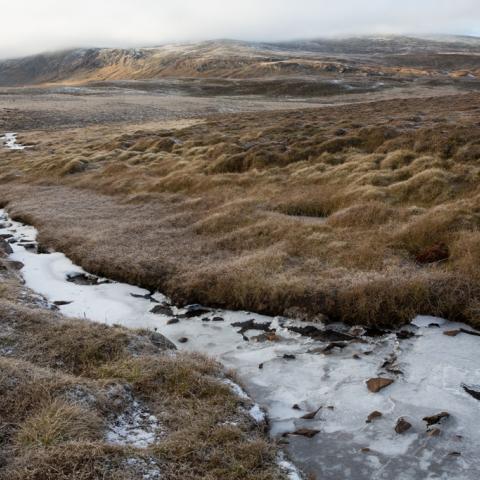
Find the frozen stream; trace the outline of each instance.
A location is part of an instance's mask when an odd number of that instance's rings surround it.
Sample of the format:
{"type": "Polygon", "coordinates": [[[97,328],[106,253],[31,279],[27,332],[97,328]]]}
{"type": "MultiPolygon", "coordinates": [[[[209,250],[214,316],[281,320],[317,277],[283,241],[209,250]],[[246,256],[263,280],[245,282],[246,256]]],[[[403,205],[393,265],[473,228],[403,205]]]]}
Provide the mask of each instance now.
{"type": "Polygon", "coordinates": [[[8,236],[14,252],[9,258],[25,264],[21,271],[27,286],[56,304],[64,315],[135,328],[155,328],[174,342],[181,349],[201,351],[217,359],[227,367],[235,369],[248,392],[268,413],[272,436],[280,438],[297,465],[320,480],[366,479],[410,480],[414,479],[477,480],[480,470],[480,337],[469,327],[433,317],[418,317],[400,332],[371,331],[339,325],[325,326],[243,312],[178,308],[169,305],[168,299],[159,293],[149,296],[149,292],[134,286],[75,275],[86,273],[61,253],[37,254],[35,228],[5,219],[1,221],[0,235],[8,236]],[[370,392],[365,381],[376,377],[393,380],[392,384],[377,393],[370,392]],[[447,411],[449,416],[430,426],[422,419],[447,411]],[[412,427],[398,434],[395,427],[401,417],[412,427]],[[382,414],[367,424],[366,419],[375,410],[382,414]]]}

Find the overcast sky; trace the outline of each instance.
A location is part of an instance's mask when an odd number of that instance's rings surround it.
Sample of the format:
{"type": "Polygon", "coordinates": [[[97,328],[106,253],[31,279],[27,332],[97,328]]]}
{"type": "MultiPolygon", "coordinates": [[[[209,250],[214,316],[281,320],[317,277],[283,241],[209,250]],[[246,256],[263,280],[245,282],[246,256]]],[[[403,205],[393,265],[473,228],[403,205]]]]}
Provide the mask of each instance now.
{"type": "Polygon", "coordinates": [[[0,58],[19,56],[48,50],[84,46],[141,46],[156,45],[167,42],[227,38],[250,40],[284,40],[335,35],[397,33],[448,33],[480,35],[480,0],[0,0],[0,58]]]}

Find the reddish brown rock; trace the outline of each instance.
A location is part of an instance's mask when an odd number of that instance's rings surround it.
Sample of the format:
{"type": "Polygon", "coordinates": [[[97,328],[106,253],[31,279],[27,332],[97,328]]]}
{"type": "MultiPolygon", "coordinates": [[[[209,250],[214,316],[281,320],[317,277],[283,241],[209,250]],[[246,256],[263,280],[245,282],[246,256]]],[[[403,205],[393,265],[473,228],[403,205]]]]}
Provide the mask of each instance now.
{"type": "Polygon", "coordinates": [[[461,330],[450,330],[448,331],[444,331],[443,334],[447,336],[454,337],[461,333],[461,330]]]}
{"type": "Polygon", "coordinates": [[[395,429],[396,433],[401,434],[402,434],[409,430],[412,426],[409,422],[402,418],[400,418],[397,422],[395,429]]]}
{"type": "Polygon", "coordinates": [[[369,379],[366,383],[368,388],[371,392],[376,393],[392,384],[394,381],[393,379],[383,378],[371,378],[373,379],[369,379]]]}
{"type": "Polygon", "coordinates": [[[379,418],[382,417],[383,414],[381,412],[377,411],[373,411],[368,417],[366,421],[366,423],[370,423],[374,420],[379,418]]]}

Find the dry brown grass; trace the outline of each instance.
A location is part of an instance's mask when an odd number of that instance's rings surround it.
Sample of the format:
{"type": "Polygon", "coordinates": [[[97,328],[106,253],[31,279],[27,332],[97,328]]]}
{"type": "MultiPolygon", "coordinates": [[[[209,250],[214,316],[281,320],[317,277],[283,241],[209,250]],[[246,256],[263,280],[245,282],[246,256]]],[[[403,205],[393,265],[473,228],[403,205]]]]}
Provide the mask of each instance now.
{"type": "Polygon", "coordinates": [[[419,312],[478,322],[473,306],[477,305],[480,285],[469,261],[476,248],[473,243],[462,250],[462,238],[474,238],[480,223],[478,204],[478,146],[480,142],[478,94],[440,98],[389,101],[297,112],[246,114],[216,118],[179,130],[101,130],[90,128],[50,133],[48,139],[31,132],[24,139],[36,143],[36,149],[1,160],[4,185],[0,190],[13,214],[39,226],[41,241],[67,253],[73,260],[93,272],[164,291],[178,302],[196,302],[281,314],[296,306],[312,316],[320,312],[351,323],[403,323],[419,312]],[[451,257],[428,263],[422,259],[436,259],[430,252],[440,245],[451,257]],[[18,174],[16,186],[10,181],[18,174]]]}

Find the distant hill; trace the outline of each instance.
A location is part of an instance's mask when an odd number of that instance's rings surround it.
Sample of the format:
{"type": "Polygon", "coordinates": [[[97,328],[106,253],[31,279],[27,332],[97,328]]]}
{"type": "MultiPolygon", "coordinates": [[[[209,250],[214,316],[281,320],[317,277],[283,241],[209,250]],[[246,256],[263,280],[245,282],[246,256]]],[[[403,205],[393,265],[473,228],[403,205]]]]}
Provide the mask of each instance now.
{"type": "Polygon", "coordinates": [[[296,76],[343,73],[373,73],[386,68],[388,72],[433,75],[447,71],[456,75],[480,75],[480,39],[473,37],[416,38],[414,37],[361,37],[342,39],[322,39],[272,43],[257,43],[226,40],[204,42],[195,44],[174,44],[150,48],[124,49],[90,48],[43,54],[0,62],[0,86],[35,85],[49,83],[77,83],[112,80],[143,80],[174,77],[219,78],[260,78],[285,75],[296,76]]]}

